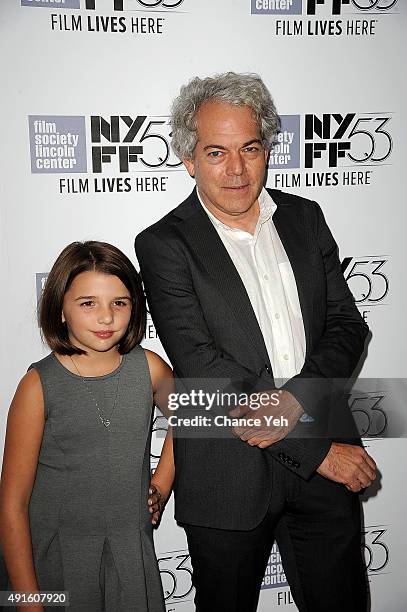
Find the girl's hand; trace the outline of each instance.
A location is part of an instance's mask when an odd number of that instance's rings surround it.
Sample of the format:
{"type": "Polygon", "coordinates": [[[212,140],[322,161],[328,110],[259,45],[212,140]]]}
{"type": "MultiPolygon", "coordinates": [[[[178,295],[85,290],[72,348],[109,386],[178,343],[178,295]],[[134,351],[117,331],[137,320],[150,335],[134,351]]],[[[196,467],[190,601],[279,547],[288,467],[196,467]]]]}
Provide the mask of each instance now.
{"type": "Polygon", "coordinates": [[[151,514],[151,521],[153,525],[157,524],[161,516],[163,510],[165,506],[166,500],[161,491],[157,485],[153,483],[150,484],[148,501],[149,511],[151,514]]]}

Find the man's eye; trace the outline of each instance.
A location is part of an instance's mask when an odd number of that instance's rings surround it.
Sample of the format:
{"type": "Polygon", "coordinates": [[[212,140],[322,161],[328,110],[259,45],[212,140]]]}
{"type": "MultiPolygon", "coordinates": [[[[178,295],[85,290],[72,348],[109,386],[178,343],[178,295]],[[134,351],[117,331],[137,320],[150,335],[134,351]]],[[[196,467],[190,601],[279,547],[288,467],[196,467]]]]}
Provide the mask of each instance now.
{"type": "Polygon", "coordinates": [[[208,156],[213,158],[217,158],[221,156],[222,154],[222,152],[220,151],[212,151],[208,153],[208,156]]]}
{"type": "Polygon", "coordinates": [[[259,151],[259,148],[255,146],[245,147],[244,151],[250,153],[255,153],[259,151]]]}

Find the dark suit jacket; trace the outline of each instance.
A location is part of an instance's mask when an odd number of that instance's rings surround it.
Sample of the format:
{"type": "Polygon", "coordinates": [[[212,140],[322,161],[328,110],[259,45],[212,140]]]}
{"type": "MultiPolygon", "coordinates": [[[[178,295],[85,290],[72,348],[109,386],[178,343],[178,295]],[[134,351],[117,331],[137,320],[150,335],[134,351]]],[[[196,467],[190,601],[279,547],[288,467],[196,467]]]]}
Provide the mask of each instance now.
{"type": "MultiPolygon", "coordinates": [[[[137,236],[135,246],[151,314],[162,343],[172,363],[176,378],[230,378],[237,388],[273,389],[273,374],[263,337],[243,283],[217,232],[201,205],[194,190],[184,202],[137,236]]],[[[301,372],[284,385],[328,433],[332,419],[327,390],[333,378],[346,379],[350,377],[362,353],[368,328],[360,316],[342,273],[336,245],[317,203],[275,190],[268,190],[277,205],[273,220],[291,263],[297,284],[306,337],[306,359],[301,372]]],[[[227,529],[251,529],[259,523],[266,513],[270,497],[270,456],[306,480],[312,475],[328,452],[332,440],[328,437],[308,438],[298,437],[295,432],[308,427],[300,423],[288,437],[264,450],[250,446],[239,439],[176,439],[174,447],[176,466],[175,495],[175,517],[180,522],[227,529]]],[[[347,424],[353,423],[347,404],[338,411],[347,424]]]]}

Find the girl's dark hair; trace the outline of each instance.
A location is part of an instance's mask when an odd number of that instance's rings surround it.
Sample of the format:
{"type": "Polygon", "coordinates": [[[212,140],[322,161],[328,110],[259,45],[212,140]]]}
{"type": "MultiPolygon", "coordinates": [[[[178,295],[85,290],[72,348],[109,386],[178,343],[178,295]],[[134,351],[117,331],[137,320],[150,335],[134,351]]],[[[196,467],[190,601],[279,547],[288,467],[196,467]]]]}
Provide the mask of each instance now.
{"type": "Polygon", "coordinates": [[[39,323],[42,334],[52,351],[65,355],[82,354],[86,352],[72,344],[69,338],[66,324],[62,322],[62,313],[64,296],[76,276],[83,272],[92,271],[117,276],[127,288],[130,293],[132,301],[132,309],[129,324],[125,334],[118,344],[118,349],[121,354],[127,353],[141,341],[145,333],[146,319],[146,304],[140,276],[131,262],[119,249],[110,244],[97,241],[88,241],[84,242],[74,242],[68,245],[61,253],[55,262],[47,278],[39,306],[39,323]]]}

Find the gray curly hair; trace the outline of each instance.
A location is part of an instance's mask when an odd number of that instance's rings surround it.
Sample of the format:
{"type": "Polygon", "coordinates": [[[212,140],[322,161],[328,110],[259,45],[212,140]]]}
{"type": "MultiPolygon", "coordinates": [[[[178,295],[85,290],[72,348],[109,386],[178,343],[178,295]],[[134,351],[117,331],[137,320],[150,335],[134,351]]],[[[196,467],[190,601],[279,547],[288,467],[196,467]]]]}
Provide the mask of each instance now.
{"type": "Polygon", "coordinates": [[[271,95],[259,75],[251,73],[243,74],[228,72],[201,79],[195,76],[188,84],[181,87],[180,94],[174,101],[171,109],[172,147],[176,155],[181,159],[192,159],[195,147],[198,140],[196,121],[196,115],[201,105],[206,101],[213,100],[224,102],[236,106],[247,106],[251,108],[253,115],[259,126],[263,145],[267,150],[271,148],[280,128],[280,121],[271,95]]]}

